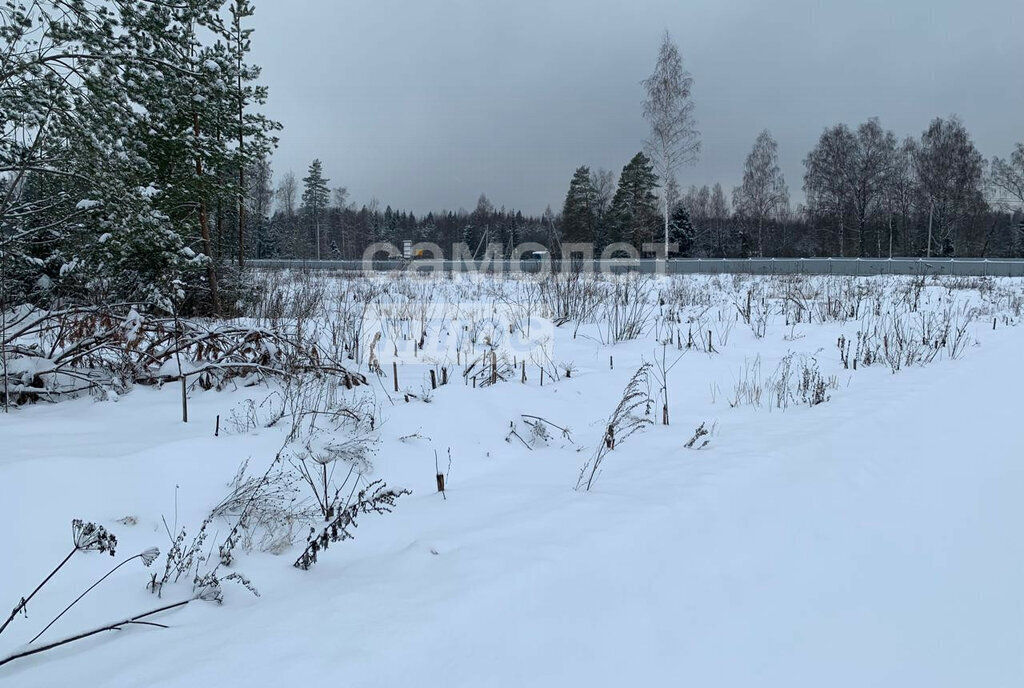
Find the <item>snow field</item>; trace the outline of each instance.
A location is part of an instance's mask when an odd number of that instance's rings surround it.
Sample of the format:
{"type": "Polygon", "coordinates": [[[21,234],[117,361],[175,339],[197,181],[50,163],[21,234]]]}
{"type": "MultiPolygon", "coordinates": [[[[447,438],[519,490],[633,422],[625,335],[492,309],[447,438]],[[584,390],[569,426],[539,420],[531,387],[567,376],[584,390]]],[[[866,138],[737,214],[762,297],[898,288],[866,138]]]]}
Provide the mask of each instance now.
{"type": "MultiPolygon", "coordinates": [[[[584,281],[583,286],[491,279],[457,281],[268,275],[265,300],[253,306],[252,322],[301,327],[343,347],[358,340],[351,362],[372,384],[339,392],[340,401],[374,409],[374,450],[367,475],[410,490],[391,514],[362,516],[354,540],[334,544],[308,572],[291,567],[305,534],[281,554],[238,549],[231,567],[251,578],[261,597],[226,583],[223,606],[200,602],[152,619],[170,628],[128,627],[0,667],[0,686],[269,685],[333,679],[358,685],[599,686],[654,681],[722,686],[1017,686],[1024,680],[1024,549],[1018,546],[1024,476],[1020,394],[1024,384],[1021,281],[738,277],[584,281]],[[660,425],[662,397],[652,383],[652,424],[609,452],[590,492],[573,491],[581,467],[601,442],[608,417],[636,368],[666,355],[671,425],[660,425]],[[521,414],[542,417],[570,431],[538,441],[521,414]],[[714,429],[703,450],[684,448],[701,422],[714,429]],[[826,399],[805,394],[799,383],[816,370],[826,399]],[[435,492],[435,451],[448,480],[446,499],[435,492]],[[428,370],[447,368],[449,383],[431,390],[428,370]],[[506,331],[529,314],[537,318],[531,333],[506,331]],[[490,384],[485,352],[506,380],[490,384]],[[399,366],[399,393],[393,391],[392,364],[399,366]],[[372,351],[385,377],[370,372],[372,351]]],[[[119,538],[118,558],[92,553],[75,557],[0,638],[0,655],[15,650],[116,562],[152,545],[169,548],[164,522],[193,531],[220,501],[243,459],[259,474],[283,446],[289,423],[261,427],[278,402],[272,386],[229,384],[222,391],[192,391],[189,424],[181,424],[179,388],[136,388],[115,403],[82,399],[21,407],[0,418],[0,516],[7,527],[0,590],[13,605],[68,552],[72,517],[101,522],[119,538]]],[[[43,637],[54,639],[191,595],[191,580],[168,585],[158,601],[144,587],[151,571],[130,563],[88,595],[43,637]]],[[[220,519],[210,548],[232,527],[220,519]]]]}

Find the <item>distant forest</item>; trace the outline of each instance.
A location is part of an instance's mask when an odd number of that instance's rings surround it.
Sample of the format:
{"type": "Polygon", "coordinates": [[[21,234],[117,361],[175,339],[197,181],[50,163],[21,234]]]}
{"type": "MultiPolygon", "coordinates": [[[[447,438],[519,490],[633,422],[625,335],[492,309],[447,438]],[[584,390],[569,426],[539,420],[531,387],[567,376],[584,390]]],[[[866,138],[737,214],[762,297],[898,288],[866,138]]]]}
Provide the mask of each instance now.
{"type": "MultiPolygon", "coordinates": [[[[874,118],[854,128],[841,123],[826,129],[805,159],[802,184],[807,202],[791,208],[788,189],[777,165],[777,144],[767,130],[759,135],[743,169],[743,184],[727,192],[719,183],[674,191],[669,234],[681,257],[937,256],[1024,257],[1024,144],[1018,144],[1008,159],[983,160],[962,122],[954,118],[933,120],[919,138],[900,139],[874,118]]],[[[325,259],[359,259],[373,242],[434,242],[449,256],[454,243],[463,242],[482,256],[486,244],[497,244],[506,257],[519,242],[539,242],[557,256],[562,242],[592,242],[599,251],[611,242],[656,243],[662,240],[661,198],[666,191],[646,154],[638,153],[619,173],[580,166],[570,180],[563,207],[536,216],[497,206],[483,193],[473,209],[443,210],[419,215],[375,201],[357,206],[343,187],[330,187],[320,162],[315,160],[302,180],[289,173],[274,187],[268,162],[261,162],[253,169],[246,258],[317,258],[325,259]]],[[[217,207],[216,216],[218,257],[234,258],[237,244],[230,229],[237,223],[230,207],[217,207]]]]}

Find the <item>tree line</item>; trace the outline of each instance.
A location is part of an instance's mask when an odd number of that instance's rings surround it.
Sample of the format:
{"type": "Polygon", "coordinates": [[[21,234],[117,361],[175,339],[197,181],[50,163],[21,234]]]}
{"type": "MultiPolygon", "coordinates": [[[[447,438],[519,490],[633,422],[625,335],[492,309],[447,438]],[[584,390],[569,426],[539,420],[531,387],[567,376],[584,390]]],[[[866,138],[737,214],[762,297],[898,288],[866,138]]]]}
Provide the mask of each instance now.
{"type": "Polygon", "coordinates": [[[597,256],[605,246],[621,241],[657,254],[666,228],[668,240],[677,247],[672,255],[688,257],[918,257],[1024,257],[1024,144],[1018,144],[1007,159],[984,160],[959,118],[935,118],[918,138],[899,138],[874,118],[853,127],[841,123],[825,129],[804,160],[803,188],[807,202],[792,208],[788,186],[778,164],[778,144],[767,130],[758,135],[744,165],[742,182],[728,193],[720,183],[679,189],[662,183],[650,157],[641,150],[618,173],[582,165],[572,174],[562,209],[535,217],[493,206],[483,194],[474,210],[431,212],[421,216],[372,201],[357,208],[342,187],[328,192],[319,161],[315,161],[301,184],[287,174],[275,192],[265,189],[264,208],[276,197],[276,209],[250,244],[252,257],[318,258],[332,258],[359,259],[374,242],[433,242],[447,252],[458,241],[481,253],[485,243],[497,243],[507,258],[518,242],[538,242],[558,256],[562,244],[593,243],[597,256]],[[665,197],[671,198],[666,218],[665,197]]]}
{"type": "MultiPolygon", "coordinates": [[[[759,134],[745,162],[741,184],[728,195],[720,184],[695,186],[678,195],[668,216],[669,239],[678,245],[679,255],[700,257],[931,256],[1024,257],[1024,144],[1018,144],[1008,159],[995,158],[986,164],[959,118],[935,118],[918,138],[899,139],[873,118],[853,128],[841,123],[826,129],[804,160],[803,188],[807,203],[791,208],[788,186],[778,164],[778,145],[767,129],[759,134]]],[[[659,225],[656,195],[672,197],[671,183],[661,188],[644,153],[640,153],[622,169],[615,198],[629,202],[606,204],[609,173],[580,166],[572,177],[560,221],[563,235],[575,241],[593,241],[599,245],[612,241],[651,241],[659,225]]]]}
{"type": "Polygon", "coordinates": [[[0,312],[15,304],[142,302],[166,311],[227,314],[246,291],[241,269],[249,258],[360,258],[372,243],[431,242],[446,250],[464,243],[475,256],[494,250],[508,256],[516,245],[534,241],[559,256],[565,243],[591,243],[598,252],[620,242],[639,248],[672,243],[680,256],[1024,256],[1024,143],[1006,157],[986,161],[957,117],[934,119],[919,137],[900,138],[877,120],[827,127],[804,160],[803,190],[807,202],[794,208],[778,160],[778,145],[767,130],[758,135],[744,165],[741,184],[729,192],[719,184],[681,188],[676,177],[701,154],[693,96],[694,82],[669,34],[664,34],[653,74],[644,81],[643,117],[651,127],[643,147],[617,173],[582,165],[572,174],[562,208],[533,215],[494,205],[483,193],[474,208],[416,214],[372,200],[357,207],[344,186],[334,186],[319,159],[300,178],[290,172],[275,180],[270,160],[280,125],[261,113],[267,94],[250,59],[253,8],[248,0],[108,0],[39,0],[6,5],[0,28],[0,127],[0,312]]]}

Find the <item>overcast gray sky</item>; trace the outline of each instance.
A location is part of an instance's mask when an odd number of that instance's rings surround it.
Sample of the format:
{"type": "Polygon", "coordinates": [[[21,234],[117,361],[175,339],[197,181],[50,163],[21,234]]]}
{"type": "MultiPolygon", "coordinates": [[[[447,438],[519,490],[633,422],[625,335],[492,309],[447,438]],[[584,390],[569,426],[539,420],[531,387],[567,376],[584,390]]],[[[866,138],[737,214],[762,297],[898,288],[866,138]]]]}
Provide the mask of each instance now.
{"type": "Polygon", "coordinates": [[[495,204],[539,214],[547,204],[559,211],[572,172],[580,164],[619,170],[641,146],[647,128],[641,116],[642,81],[653,68],[662,31],[668,29],[680,47],[686,68],[693,74],[697,119],[704,146],[700,162],[679,174],[682,185],[722,182],[728,194],[741,177],[743,161],[760,129],[768,128],[778,140],[782,169],[794,200],[802,200],[802,160],[825,126],[842,121],[853,125],[873,116],[899,135],[919,135],[932,117],[959,114],[983,155],[1007,157],[1015,141],[1024,140],[1024,0],[503,0],[256,0],[254,56],[271,91],[267,112],[285,125],[274,161],[276,176],[292,169],[300,178],[313,157],[322,158],[331,186],[347,186],[358,205],[376,196],[382,203],[415,211],[473,208],[481,191],[495,204]]]}

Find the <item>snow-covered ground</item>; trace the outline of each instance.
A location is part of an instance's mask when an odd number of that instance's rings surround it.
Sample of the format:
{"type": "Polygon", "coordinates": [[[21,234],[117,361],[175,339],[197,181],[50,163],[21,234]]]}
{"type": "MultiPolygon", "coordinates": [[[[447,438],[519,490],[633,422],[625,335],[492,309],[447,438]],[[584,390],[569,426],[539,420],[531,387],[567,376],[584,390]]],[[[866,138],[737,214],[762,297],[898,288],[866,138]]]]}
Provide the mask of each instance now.
{"type": "MultiPolygon", "coordinates": [[[[229,570],[244,572],[261,596],[225,582],[223,604],[200,602],[147,619],[169,628],[133,625],[0,666],[0,686],[368,685],[375,686],[597,686],[657,684],[711,686],[1024,686],[1024,360],[1024,328],[1019,328],[1024,281],[930,282],[921,289],[910,280],[686,278],[653,283],[642,336],[610,343],[607,311],[584,324],[535,325],[542,352],[509,353],[532,363],[503,382],[475,388],[463,380],[463,344],[436,345],[451,370],[450,382],[432,392],[422,352],[398,351],[402,395],[394,393],[386,316],[376,311],[363,330],[385,330],[377,351],[386,376],[345,394],[376,405],[378,446],[368,475],[411,490],[390,514],[361,516],[355,539],[333,545],[308,572],[292,567],[304,538],[282,553],[238,550],[229,570]],[[581,468],[601,442],[609,416],[639,365],[667,356],[671,425],[660,425],[662,402],[652,369],[652,424],[607,453],[591,492],[574,490],[581,468]],[[927,333],[930,362],[900,366],[898,373],[877,357],[853,367],[859,335],[894,316],[906,317],[875,344],[889,348],[900,327],[936,328],[929,317],[963,328],[959,346],[927,333]],[[538,441],[520,414],[539,416],[571,431],[538,441]],[[713,430],[702,450],[683,447],[702,423],[713,430]],[[540,383],[535,355],[551,361],[560,378],[540,383]],[[436,492],[434,453],[448,480],[446,499],[436,492]],[[819,382],[820,400],[798,383],[806,375],[819,382]],[[853,342],[842,357],[838,342],[853,342]]],[[[115,402],[83,399],[18,408],[0,419],[1,603],[12,606],[35,587],[71,548],[70,520],[76,517],[106,525],[120,540],[116,560],[99,553],[76,554],[0,637],[0,658],[22,647],[76,596],[119,561],[152,546],[169,549],[168,529],[194,531],[223,497],[242,460],[260,475],[281,448],[287,427],[243,428],[228,419],[269,398],[267,385],[192,392],[188,424],[181,423],[179,387],[137,388],[115,402]]],[[[166,586],[159,601],[144,585],[164,564],[163,554],[149,570],[129,562],[72,608],[37,644],[192,596],[191,580],[166,586]]],[[[217,519],[205,548],[213,553],[232,525],[217,519]]],[[[447,295],[443,281],[428,290],[447,295]]]]}

